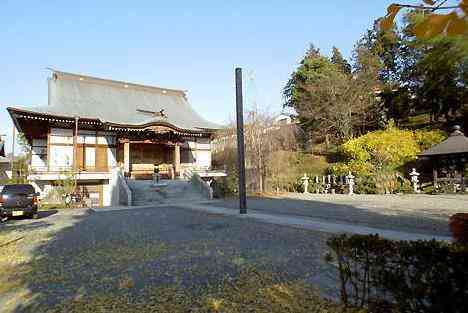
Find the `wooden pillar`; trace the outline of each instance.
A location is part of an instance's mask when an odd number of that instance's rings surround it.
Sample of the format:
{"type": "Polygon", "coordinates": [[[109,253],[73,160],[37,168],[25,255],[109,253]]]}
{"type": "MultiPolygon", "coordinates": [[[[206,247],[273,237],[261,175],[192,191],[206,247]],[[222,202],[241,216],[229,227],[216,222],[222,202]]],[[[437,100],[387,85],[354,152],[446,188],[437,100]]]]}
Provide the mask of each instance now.
{"type": "Polygon", "coordinates": [[[176,143],[174,147],[174,168],[175,176],[180,176],[180,145],[176,143]]]}
{"type": "Polygon", "coordinates": [[[73,150],[74,154],[73,161],[73,167],[74,173],[76,173],[78,169],[78,153],[77,144],[78,128],[78,124],[79,118],[77,117],[75,117],[75,127],[73,135],[73,150]]]}
{"type": "Polygon", "coordinates": [[[51,128],[49,126],[47,136],[47,171],[50,171],[51,169],[51,156],[50,137],[51,128]]]}
{"type": "Polygon", "coordinates": [[[129,175],[130,173],[130,142],[125,142],[124,145],[124,171],[125,175],[129,175]]]}
{"type": "MultiPolygon", "coordinates": [[[[109,169],[107,168],[98,168],[100,165],[101,167],[101,162],[98,166],[98,158],[103,156],[98,153],[98,137],[99,133],[97,128],[95,129],[94,138],[94,167],[93,171],[97,172],[98,171],[109,171],[109,169]]],[[[107,149],[105,149],[106,153],[105,157],[107,162],[107,149]]],[[[85,165],[87,164],[85,163],[84,163],[85,165]]]]}
{"type": "Polygon", "coordinates": [[[461,176],[460,174],[461,178],[461,183],[460,181],[461,191],[462,193],[465,192],[465,186],[466,188],[464,175],[465,173],[465,164],[462,163],[461,166],[461,176]]]}

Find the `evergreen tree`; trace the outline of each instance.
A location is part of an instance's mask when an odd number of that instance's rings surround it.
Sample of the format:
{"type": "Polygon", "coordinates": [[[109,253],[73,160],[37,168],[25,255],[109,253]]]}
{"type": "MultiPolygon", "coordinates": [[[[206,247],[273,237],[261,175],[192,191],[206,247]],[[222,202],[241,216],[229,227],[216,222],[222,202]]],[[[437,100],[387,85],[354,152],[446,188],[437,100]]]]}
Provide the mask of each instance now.
{"type": "Polygon", "coordinates": [[[351,74],[351,66],[348,62],[342,55],[338,48],[334,47],[333,46],[332,53],[331,62],[337,66],[343,73],[347,74],[351,74]]]}
{"type": "Polygon", "coordinates": [[[449,126],[462,118],[463,106],[468,98],[466,84],[468,57],[468,46],[466,36],[436,36],[435,38],[425,39],[418,38],[414,33],[414,29],[420,23],[422,16],[418,13],[412,13],[405,16],[401,30],[395,27],[385,31],[378,28],[377,24],[360,39],[357,45],[368,49],[378,56],[383,66],[379,72],[380,86],[380,96],[384,102],[384,106],[389,118],[394,119],[397,123],[406,120],[408,116],[424,113],[430,113],[433,127],[438,123],[444,123],[449,126]]]}
{"type": "Polygon", "coordinates": [[[318,50],[311,47],[297,69],[292,75],[284,90],[285,106],[294,108],[303,127],[312,136],[320,136],[336,138],[340,142],[346,140],[375,126],[375,116],[374,103],[376,98],[374,90],[377,80],[378,64],[371,52],[363,50],[359,55],[361,56],[359,69],[351,75],[343,71],[343,67],[320,54],[318,50]]]}

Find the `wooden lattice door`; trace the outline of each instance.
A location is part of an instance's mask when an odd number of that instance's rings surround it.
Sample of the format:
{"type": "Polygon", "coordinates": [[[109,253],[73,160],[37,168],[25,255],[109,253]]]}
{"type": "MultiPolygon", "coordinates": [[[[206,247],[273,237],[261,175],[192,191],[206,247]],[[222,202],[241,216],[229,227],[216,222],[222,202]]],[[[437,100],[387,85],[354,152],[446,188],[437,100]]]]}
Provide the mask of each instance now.
{"type": "Polygon", "coordinates": [[[107,171],[108,169],[108,162],[107,147],[103,146],[97,146],[96,149],[96,169],[99,171],[107,171]]]}

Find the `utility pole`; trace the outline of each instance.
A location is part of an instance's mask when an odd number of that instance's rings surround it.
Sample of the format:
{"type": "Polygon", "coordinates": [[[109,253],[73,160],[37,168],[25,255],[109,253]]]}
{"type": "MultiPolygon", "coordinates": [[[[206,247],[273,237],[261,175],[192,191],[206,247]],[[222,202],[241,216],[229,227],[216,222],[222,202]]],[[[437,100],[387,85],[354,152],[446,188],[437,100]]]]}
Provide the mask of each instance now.
{"type": "Polygon", "coordinates": [[[237,124],[237,137],[238,159],[239,183],[239,194],[240,214],[247,214],[246,195],[245,165],[245,157],[244,134],[243,109],[242,80],[242,69],[237,67],[235,71],[236,93],[236,102],[237,124]]]}

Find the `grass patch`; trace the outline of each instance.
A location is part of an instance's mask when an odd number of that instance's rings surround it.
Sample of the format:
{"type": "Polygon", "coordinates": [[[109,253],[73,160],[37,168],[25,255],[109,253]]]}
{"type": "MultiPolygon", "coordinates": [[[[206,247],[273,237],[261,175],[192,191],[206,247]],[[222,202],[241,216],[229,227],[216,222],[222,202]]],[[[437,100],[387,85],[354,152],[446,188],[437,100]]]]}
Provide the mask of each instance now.
{"type": "Polygon", "coordinates": [[[68,209],[71,207],[68,207],[64,204],[56,204],[44,203],[40,203],[39,207],[39,211],[58,210],[63,209],[68,209]]]}
{"type": "Polygon", "coordinates": [[[244,270],[236,279],[225,279],[220,285],[206,288],[199,294],[194,294],[186,290],[173,286],[157,288],[149,288],[136,295],[127,294],[121,295],[105,294],[88,296],[63,302],[49,311],[58,313],[65,312],[69,313],[80,312],[111,312],[115,313],[128,312],[162,312],[179,313],[186,312],[209,313],[217,312],[230,313],[242,313],[246,312],[265,313],[281,313],[285,312],[308,313],[361,312],[353,309],[346,309],[335,303],[321,298],[313,288],[300,281],[289,281],[278,278],[276,274],[259,272],[252,268],[244,270]]]}
{"type": "Polygon", "coordinates": [[[27,271],[27,266],[25,265],[28,261],[24,255],[18,247],[18,243],[25,239],[18,240],[22,236],[17,232],[1,232],[0,237],[0,294],[16,290],[22,285],[22,281],[19,277],[27,271]]]}
{"type": "MultiPolygon", "coordinates": [[[[71,282],[75,277],[79,276],[86,280],[88,284],[98,285],[100,280],[106,280],[106,273],[113,272],[121,272],[133,264],[137,264],[155,260],[169,249],[165,243],[140,243],[136,242],[122,243],[114,242],[116,243],[104,242],[105,243],[85,247],[78,249],[75,247],[68,250],[64,250],[60,255],[56,255],[53,259],[49,258],[42,258],[34,261],[30,264],[35,270],[27,276],[22,278],[26,281],[34,281],[35,283],[45,285],[53,283],[60,283],[71,282]]],[[[128,276],[121,279],[118,283],[119,288],[133,284],[128,276]]],[[[67,286],[71,288],[74,286],[67,286]]]]}
{"type": "Polygon", "coordinates": [[[431,117],[430,113],[422,113],[420,114],[408,116],[406,120],[402,121],[401,123],[403,127],[413,127],[417,128],[419,126],[424,125],[422,126],[429,124],[431,121],[431,117]]]}

